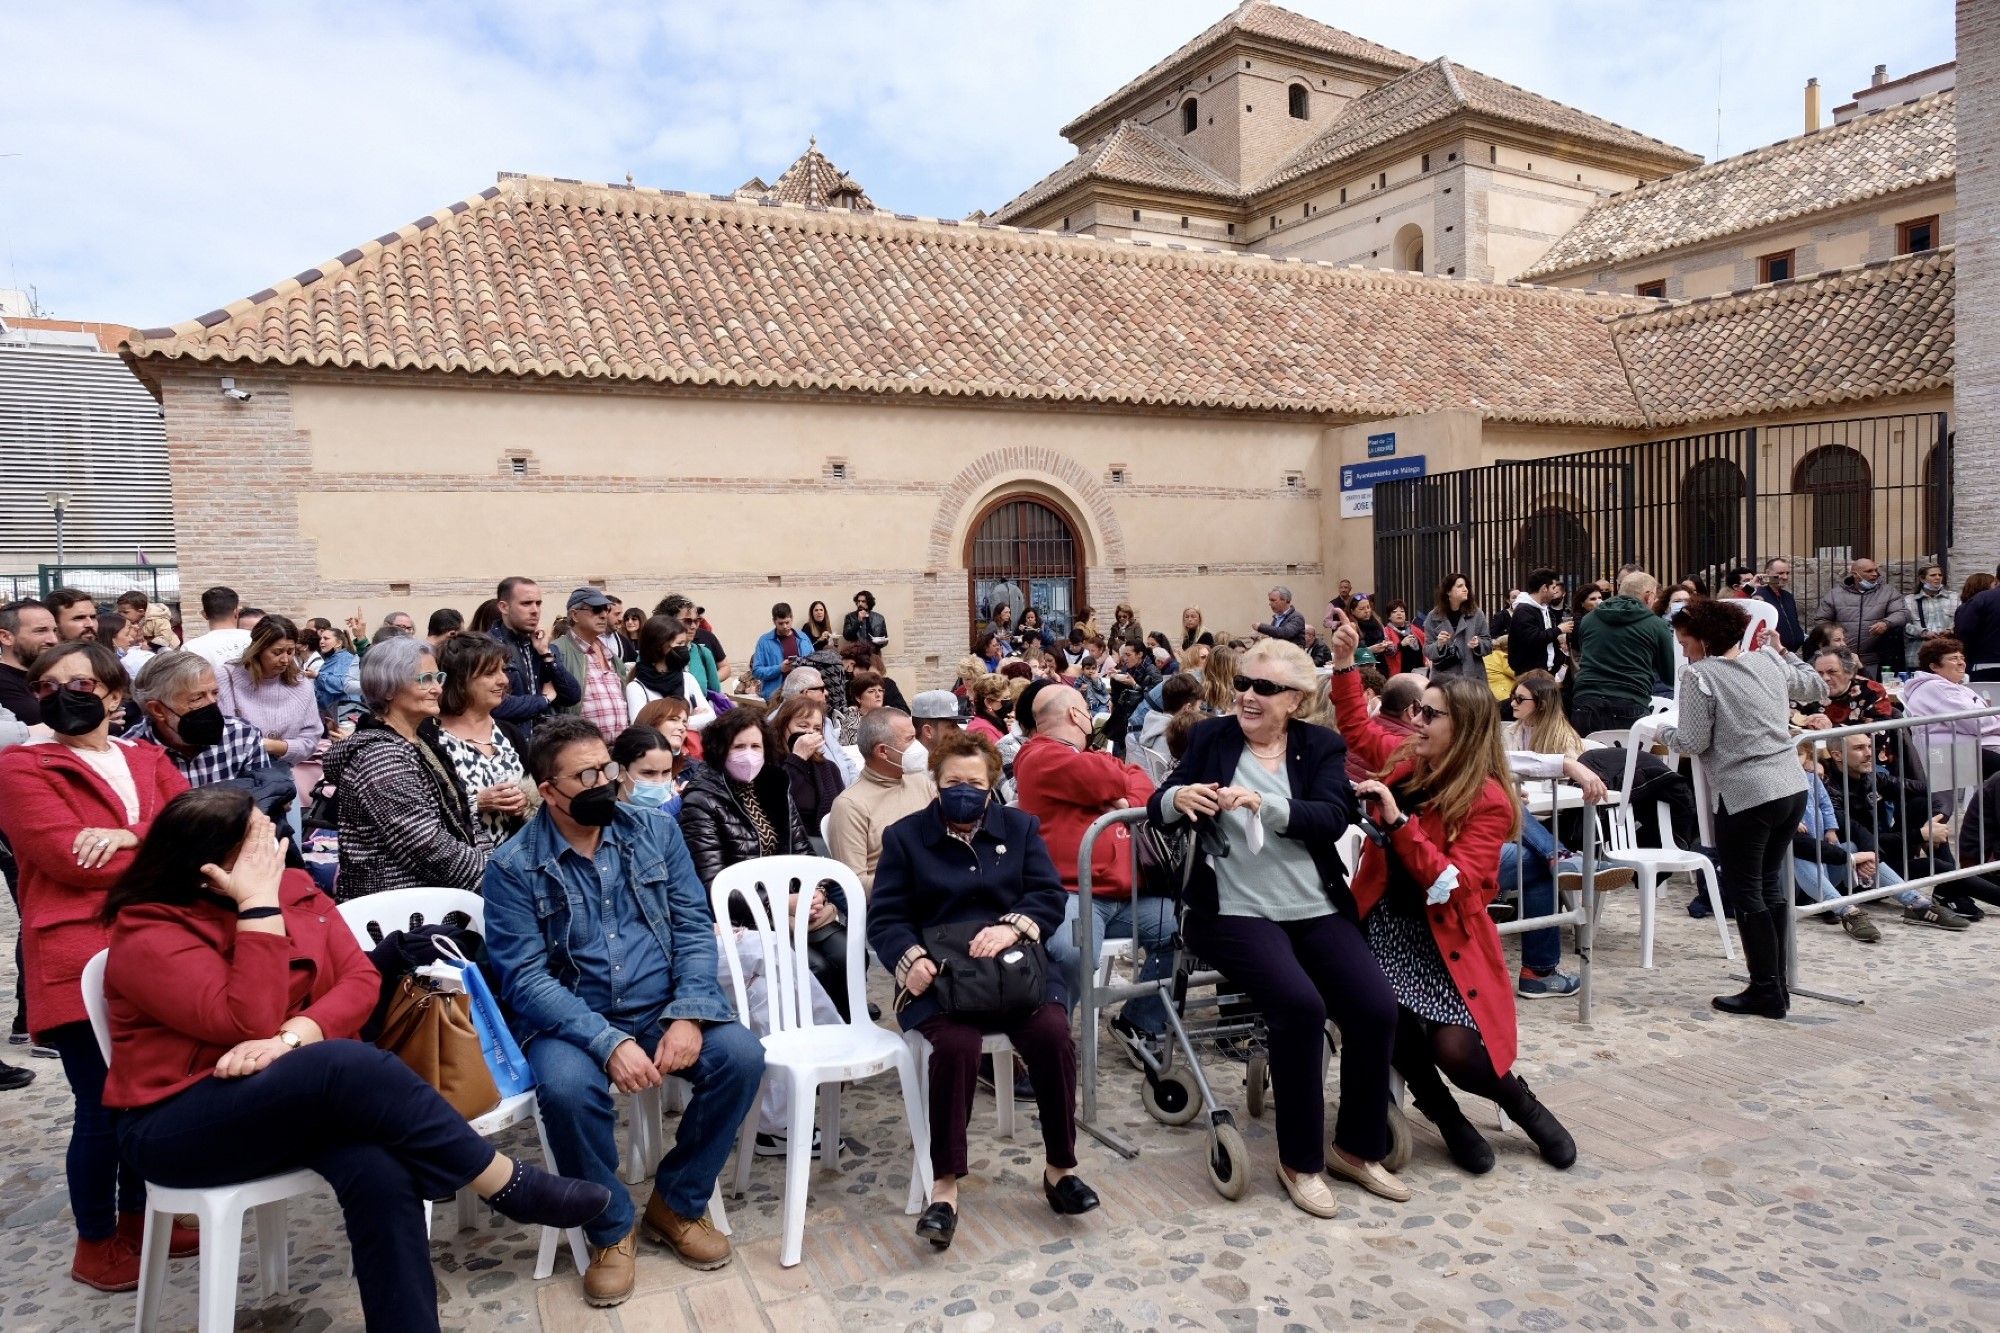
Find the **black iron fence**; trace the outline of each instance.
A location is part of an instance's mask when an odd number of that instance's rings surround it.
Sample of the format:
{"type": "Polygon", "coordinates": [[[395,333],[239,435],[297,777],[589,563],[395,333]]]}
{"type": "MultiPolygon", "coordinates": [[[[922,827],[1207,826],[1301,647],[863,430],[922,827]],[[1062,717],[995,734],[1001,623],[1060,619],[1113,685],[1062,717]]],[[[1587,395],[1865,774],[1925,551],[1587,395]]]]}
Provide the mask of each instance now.
{"type": "Polygon", "coordinates": [[[1693,575],[1711,586],[1733,565],[1761,568],[1766,557],[1783,556],[1794,562],[1793,590],[1803,606],[1811,606],[1858,555],[1872,556],[1897,586],[1909,591],[1922,564],[1943,559],[1950,546],[1951,456],[1946,414],[1939,412],[1865,417],[1697,434],[1542,459],[1513,461],[1378,485],[1374,493],[1375,585],[1381,598],[1404,598],[1422,613],[1447,573],[1464,572],[1484,605],[1494,608],[1531,568],[1557,568],[1570,582],[1612,576],[1621,564],[1638,564],[1668,582],[1693,575]]]}

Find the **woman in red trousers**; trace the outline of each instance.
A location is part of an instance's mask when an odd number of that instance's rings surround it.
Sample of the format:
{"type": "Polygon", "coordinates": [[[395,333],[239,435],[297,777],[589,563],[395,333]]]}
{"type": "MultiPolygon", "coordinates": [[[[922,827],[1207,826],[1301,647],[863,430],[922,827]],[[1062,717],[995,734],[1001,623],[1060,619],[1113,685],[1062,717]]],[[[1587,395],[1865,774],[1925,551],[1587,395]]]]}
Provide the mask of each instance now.
{"type": "MultiPolygon", "coordinates": [[[[109,888],[121,877],[158,812],[188,785],[160,746],[111,738],[110,721],[129,693],[129,679],[114,650],[91,640],[50,647],[35,658],[26,678],[55,737],[0,752],[0,826],[17,859],[28,1018],[37,1041],[57,1050],[75,1101],[66,1164],[68,1192],[78,1235],[71,1277],[100,1291],[134,1291],[139,1277],[138,1239],[144,1198],[140,1176],[119,1160],[114,1116],[101,1102],[107,1069],[88,1022],[79,981],[84,965],[109,939],[100,917],[109,888]]],[[[192,1254],[198,1243],[193,1231],[176,1230],[172,1254],[192,1254]]]]}
{"type": "Polygon", "coordinates": [[[1476,1175],[1493,1168],[1493,1149],[1460,1110],[1444,1081],[1494,1101],[1527,1133],[1550,1164],[1565,1169],[1576,1159],[1574,1139],[1512,1071],[1517,1039],[1511,975],[1488,906],[1498,894],[1500,849],[1518,835],[1523,814],[1499,740],[1499,714],[1485,682],[1458,678],[1434,679],[1425,691],[1413,737],[1370,718],[1354,658],[1358,634],[1349,623],[1334,633],[1332,690],[1339,730],[1351,751],[1380,776],[1355,785],[1371,830],[1352,889],[1368,940],[1397,997],[1398,1013],[1394,1063],[1418,1108],[1436,1125],[1457,1165],[1476,1175]]]}

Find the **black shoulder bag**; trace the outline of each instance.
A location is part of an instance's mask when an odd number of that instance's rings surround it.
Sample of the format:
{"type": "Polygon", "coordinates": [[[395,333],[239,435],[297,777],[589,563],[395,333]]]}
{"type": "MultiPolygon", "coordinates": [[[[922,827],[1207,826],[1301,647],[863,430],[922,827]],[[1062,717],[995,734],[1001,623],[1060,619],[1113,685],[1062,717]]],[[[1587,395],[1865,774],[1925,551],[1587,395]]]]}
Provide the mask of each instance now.
{"type": "Polygon", "coordinates": [[[1046,956],[1041,943],[1024,939],[989,958],[973,958],[969,948],[974,937],[993,922],[963,921],[925,927],[921,934],[924,949],[939,969],[930,989],[945,1014],[971,1023],[992,1022],[1003,1023],[1023,1018],[1046,1001],[1046,956]]]}

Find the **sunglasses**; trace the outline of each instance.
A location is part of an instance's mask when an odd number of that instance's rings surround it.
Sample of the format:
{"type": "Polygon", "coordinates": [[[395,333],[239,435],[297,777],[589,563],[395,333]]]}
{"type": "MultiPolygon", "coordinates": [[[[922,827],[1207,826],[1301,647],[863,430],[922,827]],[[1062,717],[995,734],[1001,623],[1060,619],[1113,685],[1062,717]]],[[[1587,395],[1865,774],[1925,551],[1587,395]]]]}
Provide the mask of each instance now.
{"type": "Polygon", "coordinates": [[[1439,709],[1426,704],[1419,704],[1415,710],[1427,723],[1433,723],[1450,717],[1448,710],[1439,709]]]}
{"type": "Polygon", "coordinates": [[[1511,702],[1517,705],[1525,703],[1529,704],[1533,704],[1534,700],[1532,695],[1517,693],[1512,696],[1511,702]]]}
{"type": "Polygon", "coordinates": [[[1250,692],[1265,698],[1273,697],[1295,688],[1271,680],[1238,676],[1234,677],[1233,686],[1238,693],[1250,692]]]}
{"type": "Polygon", "coordinates": [[[99,682],[89,677],[81,677],[59,683],[45,679],[36,682],[32,689],[36,698],[44,700],[51,698],[59,691],[65,691],[76,694],[95,694],[99,688],[99,682]]]}

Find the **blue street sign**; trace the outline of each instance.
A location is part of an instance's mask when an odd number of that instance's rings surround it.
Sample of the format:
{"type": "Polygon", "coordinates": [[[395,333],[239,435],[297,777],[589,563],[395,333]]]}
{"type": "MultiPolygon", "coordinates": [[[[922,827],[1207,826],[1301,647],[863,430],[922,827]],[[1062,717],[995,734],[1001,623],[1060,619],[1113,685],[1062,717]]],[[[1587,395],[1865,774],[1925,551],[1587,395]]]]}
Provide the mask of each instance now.
{"type": "Polygon", "coordinates": [[[1376,462],[1342,464],[1340,468],[1340,490],[1344,492],[1370,490],[1379,483],[1426,476],[1426,458],[1423,454],[1376,462]]]}
{"type": "Polygon", "coordinates": [[[1367,456],[1372,459],[1394,456],[1396,449],[1396,436],[1394,432],[1374,434],[1367,437],[1367,456]]]}

